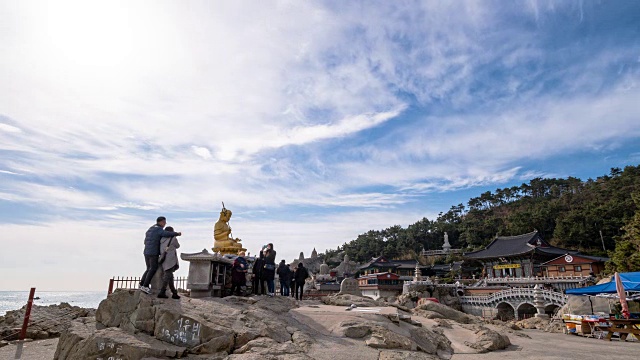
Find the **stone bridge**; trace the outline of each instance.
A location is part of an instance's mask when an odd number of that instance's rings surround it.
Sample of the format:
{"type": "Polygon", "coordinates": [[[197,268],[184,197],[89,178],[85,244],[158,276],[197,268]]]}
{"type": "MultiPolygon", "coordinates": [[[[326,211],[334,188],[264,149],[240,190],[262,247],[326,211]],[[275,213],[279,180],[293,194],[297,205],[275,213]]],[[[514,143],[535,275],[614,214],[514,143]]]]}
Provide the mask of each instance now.
{"type": "Polygon", "coordinates": [[[513,288],[493,293],[489,295],[479,296],[459,296],[460,302],[465,312],[484,317],[497,317],[503,320],[518,319],[526,318],[535,315],[537,311],[535,306],[536,294],[542,299],[544,307],[545,313],[552,315],[557,309],[565,304],[567,300],[567,296],[562,293],[554,291],[530,288],[513,288]]]}

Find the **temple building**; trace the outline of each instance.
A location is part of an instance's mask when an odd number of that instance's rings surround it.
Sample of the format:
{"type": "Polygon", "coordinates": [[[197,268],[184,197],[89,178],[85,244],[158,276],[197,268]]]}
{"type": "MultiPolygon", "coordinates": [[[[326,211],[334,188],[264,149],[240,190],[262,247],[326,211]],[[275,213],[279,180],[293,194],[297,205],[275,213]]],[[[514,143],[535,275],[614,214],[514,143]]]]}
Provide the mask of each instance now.
{"type": "Polygon", "coordinates": [[[398,295],[402,292],[403,286],[403,282],[397,274],[386,272],[380,273],[369,273],[358,278],[358,286],[363,296],[369,297],[375,300],[380,298],[393,297],[398,295]]]}
{"type": "Polygon", "coordinates": [[[544,276],[542,264],[562,256],[576,254],[578,251],[572,251],[552,246],[541,237],[537,231],[529,233],[515,236],[498,236],[488,245],[482,250],[466,253],[463,256],[465,260],[476,260],[483,264],[483,272],[488,278],[499,277],[515,277],[517,278],[535,276],[544,276]]]}
{"type": "Polygon", "coordinates": [[[429,275],[427,274],[429,267],[421,265],[415,260],[390,260],[383,256],[379,256],[378,258],[373,258],[359,268],[361,276],[378,273],[393,273],[398,275],[400,280],[412,280],[414,276],[416,267],[421,271],[421,275],[429,275]]]}
{"type": "Polygon", "coordinates": [[[544,276],[550,277],[571,276],[584,276],[597,275],[605,269],[605,263],[610,259],[605,257],[597,257],[578,254],[570,254],[568,253],[546,262],[541,265],[541,268],[544,276]]]}

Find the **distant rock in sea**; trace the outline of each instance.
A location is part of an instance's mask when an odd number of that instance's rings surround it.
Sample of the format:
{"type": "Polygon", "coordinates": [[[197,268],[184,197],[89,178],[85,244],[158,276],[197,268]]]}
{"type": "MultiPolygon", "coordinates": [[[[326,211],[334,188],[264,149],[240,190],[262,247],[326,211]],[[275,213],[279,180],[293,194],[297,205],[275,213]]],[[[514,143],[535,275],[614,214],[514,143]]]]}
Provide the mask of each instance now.
{"type": "MultiPolygon", "coordinates": [[[[74,306],[64,302],[58,305],[41,306],[37,305],[32,306],[26,337],[34,340],[51,338],[52,337],[59,337],[61,333],[69,327],[72,320],[79,318],[95,316],[95,309],[87,309],[74,306]]],[[[0,316],[0,338],[10,341],[18,339],[19,333],[23,323],[26,306],[18,310],[8,311],[4,316],[0,316]]]]}

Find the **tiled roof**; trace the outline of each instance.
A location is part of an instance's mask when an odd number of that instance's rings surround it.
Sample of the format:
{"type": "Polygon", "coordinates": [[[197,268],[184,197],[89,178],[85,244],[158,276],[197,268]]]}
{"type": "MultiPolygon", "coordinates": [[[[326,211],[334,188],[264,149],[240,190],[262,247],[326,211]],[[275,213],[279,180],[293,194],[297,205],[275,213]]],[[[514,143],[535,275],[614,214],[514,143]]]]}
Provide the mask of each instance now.
{"type": "Polygon", "coordinates": [[[389,260],[385,257],[383,256],[379,256],[381,257],[373,258],[368,262],[361,266],[360,265],[360,269],[365,269],[371,267],[388,267],[395,268],[399,266],[394,262],[389,260]]]}
{"type": "Polygon", "coordinates": [[[558,256],[568,253],[576,253],[574,251],[553,247],[542,238],[537,231],[529,233],[515,236],[500,236],[495,239],[484,249],[478,251],[466,253],[462,257],[472,259],[479,259],[496,258],[510,256],[521,255],[534,252],[545,254],[558,256]]]}

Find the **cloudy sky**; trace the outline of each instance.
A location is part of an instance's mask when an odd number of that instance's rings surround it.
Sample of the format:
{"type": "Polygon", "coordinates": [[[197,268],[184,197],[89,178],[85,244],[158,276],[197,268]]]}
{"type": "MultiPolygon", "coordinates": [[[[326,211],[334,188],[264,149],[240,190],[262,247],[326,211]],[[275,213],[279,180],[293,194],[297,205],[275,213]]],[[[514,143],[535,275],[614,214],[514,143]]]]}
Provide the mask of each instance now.
{"type": "Polygon", "coordinates": [[[640,1],[349,1],[204,2],[188,1],[0,1],[0,223],[3,227],[0,256],[0,290],[105,290],[111,275],[139,276],[143,270],[142,242],[145,230],[162,214],[182,233],[182,252],[195,252],[212,246],[212,228],[223,202],[235,213],[230,225],[252,253],[263,243],[274,242],[279,258],[293,259],[298,253],[335,247],[370,229],[409,224],[434,215],[487,190],[519,184],[535,176],[597,177],[613,167],[640,164],[640,1]]]}

